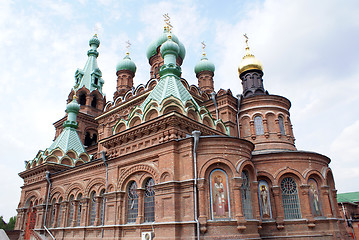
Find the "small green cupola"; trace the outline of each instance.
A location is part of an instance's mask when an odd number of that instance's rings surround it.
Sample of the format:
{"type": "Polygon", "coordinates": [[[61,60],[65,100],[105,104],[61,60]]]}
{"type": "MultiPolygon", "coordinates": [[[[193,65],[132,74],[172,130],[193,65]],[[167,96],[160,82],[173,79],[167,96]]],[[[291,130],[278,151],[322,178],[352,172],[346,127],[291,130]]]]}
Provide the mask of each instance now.
{"type": "Polygon", "coordinates": [[[80,109],[80,104],[78,104],[76,99],[76,95],[74,95],[73,99],[68,105],[67,103],[66,111],[68,115],[68,117],[66,121],[65,121],[63,125],[66,129],[66,127],[71,127],[76,129],[78,128],[78,124],[76,120],[80,109]]]}
{"type": "Polygon", "coordinates": [[[215,65],[210,61],[208,59],[206,56],[205,49],[206,46],[204,42],[202,42],[203,47],[203,52],[201,60],[195,65],[194,70],[195,74],[198,79],[198,85],[201,91],[207,92],[208,93],[212,93],[214,90],[214,83],[213,78],[215,69],[215,65]]]}
{"type": "Polygon", "coordinates": [[[210,62],[206,56],[206,54],[204,53],[201,59],[195,66],[194,70],[197,76],[199,72],[205,71],[209,71],[213,73],[214,73],[215,69],[215,66],[211,61],[210,62]]]}
{"type": "Polygon", "coordinates": [[[77,69],[75,73],[75,86],[72,88],[76,91],[84,87],[88,89],[90,93],[91,92],[97,90],[104,96],[102,89],[104,82],[102,78],[102,73],[97,64],[97,58],[99,54],[97,50],[100,45],[100,41],[97,36],[97,33],[89,40],[89,46],[92,48],[88,50],[87,54],[88,58],[86,63],[83,69],[77,69]]]}
{"type": "Polygon", "coordinates": [[[120,61],[119,62],[116,66],[116,72],[119,71],[124,70],[128,70],[135,74],[137,68],[135,64],[131,59],[129,56],[129,53],[127,52],[125,57],[120,61]]]}

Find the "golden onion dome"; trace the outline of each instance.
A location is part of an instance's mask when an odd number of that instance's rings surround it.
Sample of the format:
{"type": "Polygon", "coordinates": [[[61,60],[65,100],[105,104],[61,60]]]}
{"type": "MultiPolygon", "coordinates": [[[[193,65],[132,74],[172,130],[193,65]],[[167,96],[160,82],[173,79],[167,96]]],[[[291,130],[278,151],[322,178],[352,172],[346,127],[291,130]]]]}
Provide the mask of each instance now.
{"type": "Polygon", "coordinates": [[[254,55],[250,52],[248,44],[248,38],[245,33],[244,37],[245,35],[246,39],[246,53],[241,62],[238,68],[239,75],[246,71],[251,70],[258,70],[263,71],[263,66],[261,62],[257,59],[256,59],[254,55]]]}

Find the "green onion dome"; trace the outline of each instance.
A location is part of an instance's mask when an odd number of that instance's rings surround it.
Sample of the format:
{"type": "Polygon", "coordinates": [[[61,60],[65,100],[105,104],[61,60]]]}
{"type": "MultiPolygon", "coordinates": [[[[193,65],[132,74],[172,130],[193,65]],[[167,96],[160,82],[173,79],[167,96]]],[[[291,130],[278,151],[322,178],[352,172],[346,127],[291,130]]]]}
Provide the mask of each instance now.
{"type": "Polygon", "coordinates": [[[165,28],[162,34],[154,41],[148,46],[146,54],[148,59],[157,54],[157,48],[167,41],[169,33],[170,34],[171,34],[172,38],[173,41],[179,45],[179,55],[182,59],[182,61],[185,57],[186,51],[184,46],[179,40],[176,36],[170,33],[166,27],[165,28]]]}
{"type": "Polygon", "coordinates": [[[127,53],[126,56],[117,64],[116,68],[116,72],[122,70],[128,70],[134,73],[135,73],[137,68],[135,64],[131,59],[127,53]]]}
{"type": "Polygon", "coordinates": [[[98,38],[96,33],[89,41],[89,45],[91,48],[91,45],[95,45],[97,49],[99,47],[100,43],[100,42],[98,38]]]}
{"type": "Polygon", "coordinates": [[[66,108],[66,112],[68,113],[72,112],[73,113],[78,114],[80,109],[80,103],[79,105],[76,99],[76,96],[74,96],[73,100],[69,103],[67,104],[66,108]]]}
{"type": "Polygon", "coordinates": [[[214,72],[215,70],[215,65],[211,62],[209,61],[205,55],[204,54],[200,61],[196,64],[194,70],[196,74],[196,75],[201,72],[204,71],[209,71],[214,72]]]}
{"type": "Polygon", "coordinates": [[[171,36],[169,36],[166,42],[162,44],[161,48],[160,49],[161,55],[163,56],[167,54],[172,54],[176,55],[176,57],[178,56],[180,48],[178,44],[172,40],[171,36]]]}

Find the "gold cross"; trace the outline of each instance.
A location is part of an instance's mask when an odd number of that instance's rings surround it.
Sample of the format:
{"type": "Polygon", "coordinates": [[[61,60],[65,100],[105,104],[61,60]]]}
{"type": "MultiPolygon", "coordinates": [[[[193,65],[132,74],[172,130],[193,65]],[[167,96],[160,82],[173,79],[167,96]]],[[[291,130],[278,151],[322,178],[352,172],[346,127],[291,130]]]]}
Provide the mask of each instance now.
{"type": "Polygon", "coordinates": [[[130,41],[129,40],[125,42],[127,45],[126,44],[127,54],[129,54],[129,49],[131,45],[130,41]]]}
{"type": "Polygon", "coordinates": [[[170,22],[170,18],[168,13],[164,14],[163,13],[164,21],[169,31],[171,31],[173,27],[170,22]]]}

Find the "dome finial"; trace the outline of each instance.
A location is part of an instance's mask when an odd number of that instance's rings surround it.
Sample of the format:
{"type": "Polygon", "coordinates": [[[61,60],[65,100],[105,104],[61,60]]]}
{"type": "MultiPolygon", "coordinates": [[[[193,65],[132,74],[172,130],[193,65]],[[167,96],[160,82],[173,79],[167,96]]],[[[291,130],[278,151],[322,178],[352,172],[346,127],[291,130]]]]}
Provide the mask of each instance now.
{"type": "Polygon", "coordinates": [[[165,25],[165,29],[169,32],[171,33],[171,31],[173,27],[170,22],[170,18],[168,13],[164,14],[163,14],[165,25]]]}
{"type": "Polygon", "coordinates": [[[262,71],[263,69],[263,67],[260,61],[255,58],[255,57],[250,51],[248,43],[248,38],[247,34],[243,34],[244,38],[245,36],[246,49],[245,47],[246,53],[243,57],[238,69],[238,70],[240,74],[246,71],[251,70],[258,70],[262,71]]]}
{"type": "Polygon", "coordinates": [[[129,55],[129,49],[131,45],[130,41],[128,41],[130,40],[126,41],[126,45],[127,43],[126,48],[127,50],[126,55],[129,55]]]}
{"type": "Polygon", "coordinates": [[[205,50],[206,45],[204,41],[201,42],[203,51],[203,57],[207,56],[206,55],[205,50]]]}
{"type": "Polygon", "coordinates": [[[245,47],[246,53],[246,55],[251,55],[249,48],[248,41],[249,38],[248,37],[246,33],[242,35],[245,37],[246,49],[245,47]]]}

